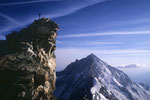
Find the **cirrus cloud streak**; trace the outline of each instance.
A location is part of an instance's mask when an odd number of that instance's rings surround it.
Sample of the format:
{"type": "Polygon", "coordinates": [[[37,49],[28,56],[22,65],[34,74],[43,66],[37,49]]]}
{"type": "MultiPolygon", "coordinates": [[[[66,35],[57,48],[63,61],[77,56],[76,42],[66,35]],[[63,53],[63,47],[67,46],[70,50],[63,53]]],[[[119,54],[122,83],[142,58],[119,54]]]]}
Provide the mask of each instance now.
{"type": "Polygon", "coordinates": [[[55,1],[61,1],[59,0],[35,0],[33,1],[34,0],[31,1],[19,2],[6,3],[0,4],[0,6],[4,6],[15,5],[20,5],[25,4],[38,3],[44,2],[55,1]]]}
{"type": "Polygon", "coordinates": [[[61,36],[57,37],[60,38],[74,38],[85,37],[89,37],[100,36],[113,35],[137,35],[150,34],[150,31],[130,31],[126,32],[124,31],[122,32],[109,32],[95,33],[85,33],[77,34],[73,34],[61,36]]]}

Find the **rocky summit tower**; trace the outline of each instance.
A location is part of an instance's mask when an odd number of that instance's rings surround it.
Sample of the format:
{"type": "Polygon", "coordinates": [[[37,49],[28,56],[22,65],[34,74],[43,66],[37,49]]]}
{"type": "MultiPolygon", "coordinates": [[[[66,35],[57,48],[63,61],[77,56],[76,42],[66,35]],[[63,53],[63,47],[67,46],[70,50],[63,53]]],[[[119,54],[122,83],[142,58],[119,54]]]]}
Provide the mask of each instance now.
{"type": "Polygon", "coordinates": [[[57,24],[49,19],[45,18],[42,18],[38,20],[35,20],[32,24],[27,27],[22,29],[18,32],[13,32],[10,34],[6,36],[6,40],[1,40],[0,43],[1,48],[0,49],[0,100],[55,100],[55,97],[53,96],[53,92],[55,88],[55,84],[56,76],[55,69],[56,65],[55,58],[55,53],[54,53],[56,48],[55,43],[56,43],[57,31],[59,29],[57,24]]]}

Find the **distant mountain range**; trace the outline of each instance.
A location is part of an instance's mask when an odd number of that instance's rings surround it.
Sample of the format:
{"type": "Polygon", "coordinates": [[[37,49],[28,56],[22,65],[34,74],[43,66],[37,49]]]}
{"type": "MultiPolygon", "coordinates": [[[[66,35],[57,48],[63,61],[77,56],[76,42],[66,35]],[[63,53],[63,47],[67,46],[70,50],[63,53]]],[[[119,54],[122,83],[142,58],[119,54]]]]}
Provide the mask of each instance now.
{"type": "Polygon", "coordinates": [[[118,66],[115,68],[140,68],[142,66],[135,64],[129,64],[131,65],[122,66],[118,66]]]}
{"type": "Polygon", "coordinates": [[[68,65],[63,71],[57,72],[56,90],[54,91],[55,96],[61,100],[150,100],[150,91],[149,87],[144,85],[145,84],[138,84],[132,81],[131,80],[125,73],[113,67],[112,67],[103,61],[101,60],[93,54],[92,54],[88,56],[87,57],[80,60],[76,60],[76,61],[68,65]]]}

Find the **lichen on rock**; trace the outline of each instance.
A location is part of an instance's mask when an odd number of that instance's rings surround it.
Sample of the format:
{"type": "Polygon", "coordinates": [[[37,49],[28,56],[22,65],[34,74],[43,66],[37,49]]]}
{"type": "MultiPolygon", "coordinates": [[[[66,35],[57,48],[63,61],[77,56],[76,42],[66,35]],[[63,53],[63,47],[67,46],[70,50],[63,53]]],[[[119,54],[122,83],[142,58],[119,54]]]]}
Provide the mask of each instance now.
{"type": "Polygon", "coordinates": [[[55,100],[55,97],[53,96],[53,92],[55,88],[55,84],[56,76],[55,72],[56,62],[55,52],[56,46],[55,46],[57,34],[57,30],[59,29],[58,24],[57,24],[49,19],[45,18],[41,18],[43,19],[36,20],[30,25],[27,27],[22,29],[18,32],[13,32],[10,34],[6,36],[6,40],[2,41],[0,41],[0,46],[4,47],[0,49],[0,100],[55,100]]]}

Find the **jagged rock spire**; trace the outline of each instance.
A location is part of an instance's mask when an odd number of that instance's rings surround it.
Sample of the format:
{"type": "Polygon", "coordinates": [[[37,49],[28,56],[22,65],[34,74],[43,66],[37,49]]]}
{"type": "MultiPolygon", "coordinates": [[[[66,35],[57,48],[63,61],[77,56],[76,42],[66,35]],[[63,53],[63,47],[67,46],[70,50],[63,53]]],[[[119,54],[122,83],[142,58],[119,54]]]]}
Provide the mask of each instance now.
{"type": "Polygon", "coordinates": [[[10,34],[6,36],[5,44],[5,48],[0,48],[1,49],[5,49],[2,51],[6,50],[5,52],[1,52],[0,55],[0,86],[1,84],[0,91],[0,99],[3,100],[55,100],[54,95],[53,97],[53,92],[55,88],[55,82],[56,78],[55,71],[56,63],[55,54],[55,50],[56,46],[55,46],[57,34],[57,30],[59,29],[58,24],[47,18],[42,18],[38,20],[35,20],[32,24],[27,27],[22,29],[18,32],[13,32],[10,34]]]}

